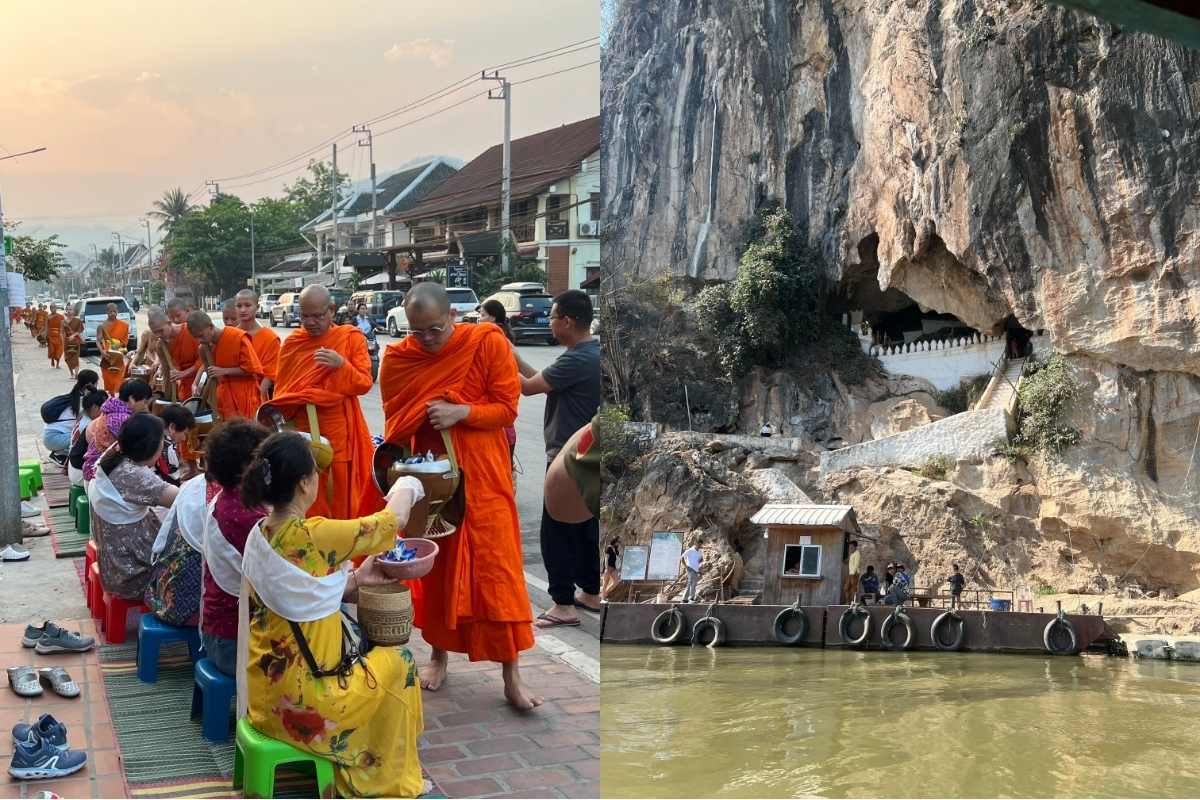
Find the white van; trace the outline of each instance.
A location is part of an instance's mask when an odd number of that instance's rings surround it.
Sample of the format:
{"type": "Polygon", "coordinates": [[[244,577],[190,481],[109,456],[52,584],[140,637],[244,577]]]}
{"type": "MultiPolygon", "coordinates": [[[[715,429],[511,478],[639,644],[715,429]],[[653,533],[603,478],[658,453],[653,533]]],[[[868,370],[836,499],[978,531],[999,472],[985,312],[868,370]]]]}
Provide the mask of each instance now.
{"type": "MultiPolygon", "coordinates": [[[[448,288],[447,291],[452,307],[456,312],[456,318],[461,322],[465,314],[478,308],[479,301],[474,291],[469,288],[448,288]]],[[[400,337],[407,336],[409,332],[408,321],[402,304],[398,304],[388,312],[386,326],[389,334],[393,337],[400,337]]]]}

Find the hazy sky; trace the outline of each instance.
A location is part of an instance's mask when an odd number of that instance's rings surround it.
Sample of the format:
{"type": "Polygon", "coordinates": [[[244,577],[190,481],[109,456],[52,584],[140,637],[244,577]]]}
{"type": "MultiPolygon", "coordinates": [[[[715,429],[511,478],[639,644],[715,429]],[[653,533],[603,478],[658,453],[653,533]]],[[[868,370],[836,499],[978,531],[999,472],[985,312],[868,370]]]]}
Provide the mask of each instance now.
{"type": "MultiPolygon", "coordinates": [[[[503,103],[482,97],[448,108],[491,86],[477,80],[479,71],[598,36],[599,0],[440,0],[436,2],[285,0],[206,0],[202,2],[5,0],[0,36],[0,156],[45,146],[47,152],[0,162],[5,218],[62,234],[81,252],[90,240],[105,245],[109,229],[138,233],[138,219],[166,189],[178,186],[191,193],[208,180],[221,180],[221,190],[249,200],[278,191],[303,173],[272,173],[233,179],[300,154],[351,127],[400,108],[464,79],[476,77],[448,96],[370,126],[375,134],[375,161],[380,174],[422,156],[445,155],[468,160],[502,139],[503,103]],[[424,121],[414,121],[440,109],[448,109],[424,121]]],[[[512,87],[512,134],[514,138],[598,114],[598,64],[512,87]]],[[[501,71],[515,82],[598,60],[599,47],[501,71]]],[[[339,168],[357,179],[370,177],[366,151],[347,138],[338,143],[339,168]]],[[[327,145],[315,155],[328,160],[327,145]]],[[[304,166],[306,158],[282,169],[304,166]]]]}

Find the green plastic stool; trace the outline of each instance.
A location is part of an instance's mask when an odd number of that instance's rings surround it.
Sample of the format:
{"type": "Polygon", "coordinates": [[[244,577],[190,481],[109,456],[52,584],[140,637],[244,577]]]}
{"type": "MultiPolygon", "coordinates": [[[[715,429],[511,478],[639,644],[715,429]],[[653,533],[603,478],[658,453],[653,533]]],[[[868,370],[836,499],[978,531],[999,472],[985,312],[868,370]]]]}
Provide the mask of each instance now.
{"type": "Polygon", "coordinates": [[[242,785],[242,796],[249,798],[274,798],[274,784],[276,768],[281,765],[302,762],[311,763],[315,768],[319,797],[334,797],[334,767],[332,762],[261,734],[250,725],[247,717],[243,717],[237,722],[233,784],[234,790],[242,785]]]}
{"type": "Polygon", "coordinates": [[[84,487],[72,484],[69,490],[69,501],[68,508],[73,520],[76,519],[77,507],[77,502],[78,498],[84,496],[85,492],[84,487]]]}
{"type": "Polygon", "coordinates": [[[35,494],[36,479],[33,471],[25,467],[21,467],[19,470],[20,492],[22,500],[31,500],[35,494]]]}
{"type": "Polygon", "coordinates": [[[79,534],[90,537],[90,504],[85,493],[79,496],[76,502],[76,530],[79,534]]]}
{"type": "Polygon", "coordinates": [[[44,484],[42,474],[42,470],[40,462],[33,460],[25,460],[18,462],[19,469],[24,468],[28,468],[33,470],[35,478],[33,487],[35,491],[43,488],[44,484]]]}

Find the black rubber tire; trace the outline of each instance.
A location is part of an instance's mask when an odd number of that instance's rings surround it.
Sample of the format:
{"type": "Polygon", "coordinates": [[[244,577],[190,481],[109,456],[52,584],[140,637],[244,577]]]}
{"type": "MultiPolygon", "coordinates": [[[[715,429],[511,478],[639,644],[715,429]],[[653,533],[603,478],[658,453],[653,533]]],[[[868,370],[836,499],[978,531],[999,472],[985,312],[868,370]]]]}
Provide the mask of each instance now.
{"type": "Polygon", "coordinates": [[[387,322],[387,327],[389,336],[393,338],[399,338],[399,334],[398,330],[397,325],[394,318],[389,318],[387,322]]]}
{"type": "Polygon", "coordinates": [[[908,650],[914,645],[917,635],[916,623],[907,615],[902,612],[890,616],[883,622],[880,633],[882,643],[885,649],[896,651],[908,650]],[[892,642],[889,635],[891,630],[897,624],[903,624],[906,631],[906,638],[902,645],[897,645],[892,642]]]}
{"type": "Polygon", "coordinates": [[[680,638],[686,626],[682,613],[674,607],[663,612],[656,617],[652,625],[651,636],[656,643],[663,645],[675,644],[680,638]],[[664,624],[673,625],[666,633],[659,635],[664,624]]]}
{"type": "Polygon", "coordinates": [[[270,325],[272,328],[277,327],[277,323],[274,316],[273,315],[269,315],[269,319],[270,325]]]}
{"type": "Polygon", "coordinates": [[[797,646],[806,636],[810,627],[808,619],[802,610],[793,607],[785,609],[778,614],[774,622],[774,636],[779,643],[786,646],[797,646]],[[792,635],[785,634],[783,630],[785,622],[794,616],[800,623],[797,632],[792,635]]]}
{"type": "Polygon", "coordinates": [[[705,617],[696,622],[693,628],[691,636],[691,646],[701,646],[700,633],[707,628],[712,628],[713,632],[713,639],[705,645],[709,648],[719,647],[723,645],[725,637],[725,628],[723,623],[717,617],[705,617]]]}
{"type": "Polygon", "coordinates": [[[1055,618],[1048,623],[1044,631],[1043,640],[1046,650],[1053,654],[1066,655],[1073,655],[1077,652],[1079,644],[1078,634],[1073,624],[1065,617],[1061,619],[1055,618]],[[1070,643],[1067,649],[1059,649],[1054,642],[1054,634],[1057,627],[1065,628],[1070,638],[1070,643]]]}
{"type": "Polygon", "coordinates": [[[938,650],[949,652],[959,651],[962,647],[965,637],[965,622],[959,615],[952,611],[947,611],[936,618],[931,627],[931,637],[938,650]],[[957,633],[953,643],[947,644],[940,638],[939,633],[941,626],[946,623],[957,626],[957,633]]]}
{"type": "Polygon", "coordinates": [[[844,643],[851,646],[859,646],[865,644],[869,639],[874,624],[870,614],[865,609],[859,608],[858,610],[865,619],[863,633],[856,639],[851,639],[848,632],[850,621],[861,617],[857,614],[852,614],[855,608],[848,608],[842,615],[839,622],[839,634],[844,643]]]}

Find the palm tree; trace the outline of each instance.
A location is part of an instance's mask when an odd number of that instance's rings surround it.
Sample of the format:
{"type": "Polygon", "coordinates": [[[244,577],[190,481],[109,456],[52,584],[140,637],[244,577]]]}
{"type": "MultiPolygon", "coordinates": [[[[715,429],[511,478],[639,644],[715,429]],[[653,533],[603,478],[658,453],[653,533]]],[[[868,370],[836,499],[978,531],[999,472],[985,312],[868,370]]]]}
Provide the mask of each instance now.
{"type": "Polygon", "coordinates": [[[163,199],[154,201],[153,205],[155,209],[147,215],[160,221],[157,229],[170,231],[173,226],[184,216],[193,210],[194,206],[188,202],[188,196],[178,187],[164,193],[163,199]]]}

